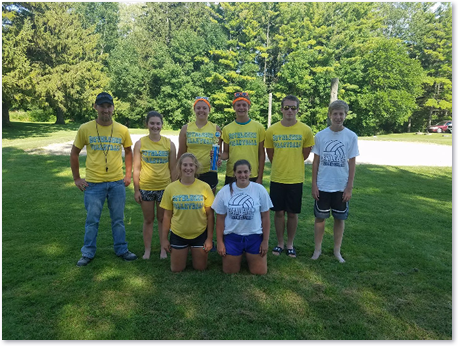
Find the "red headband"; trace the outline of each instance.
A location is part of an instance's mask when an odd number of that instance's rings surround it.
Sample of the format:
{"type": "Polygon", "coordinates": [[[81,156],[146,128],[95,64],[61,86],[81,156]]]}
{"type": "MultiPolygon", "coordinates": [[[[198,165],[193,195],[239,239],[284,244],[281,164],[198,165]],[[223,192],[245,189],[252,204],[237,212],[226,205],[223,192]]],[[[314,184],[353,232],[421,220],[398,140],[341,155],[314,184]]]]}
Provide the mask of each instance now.
{"type": "Polygon", "coordinates": [[[193,108],[195,108],[195,104],[196,106],[197,102],[202,101],[206,103],[208,105],[209,109],[211,109],[211,105],[210,105],[209,101],[206,100],[202,98],[198,99],[197,98],[195,102],[194,103],[193,108]]]}
{"type": "Polygon", "coordinates": [[[234,99],[232,103],[232,105],[238,101],[242,100],[245,101],[251,106],[251,104],[250,100],[244,97],[239,97],[235,99],[234,99]]]}

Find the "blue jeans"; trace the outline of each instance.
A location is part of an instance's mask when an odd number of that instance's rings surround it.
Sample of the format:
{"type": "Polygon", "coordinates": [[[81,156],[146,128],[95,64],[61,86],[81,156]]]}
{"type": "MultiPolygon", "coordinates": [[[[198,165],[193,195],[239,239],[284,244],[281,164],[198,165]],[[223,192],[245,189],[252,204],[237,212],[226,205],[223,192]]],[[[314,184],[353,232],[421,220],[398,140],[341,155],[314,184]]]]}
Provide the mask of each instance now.
{"type": "Polygon", "coordinates": [[[96,242],[98,231],[99,223],[105,199],[107,199],[111,219],[112,233],[114,244],[114,252],[119,256],[128,251],[126,237],[124,222],[124,213],[126,192],[123,180],[99,183],[92,183],[88,182],[88,186],[84,193],[84,202],[87,213],[87,217],[85,227],[84,245],[81,249],[82,255],[89,258],[94,258],[96,250],[96,242]]]}

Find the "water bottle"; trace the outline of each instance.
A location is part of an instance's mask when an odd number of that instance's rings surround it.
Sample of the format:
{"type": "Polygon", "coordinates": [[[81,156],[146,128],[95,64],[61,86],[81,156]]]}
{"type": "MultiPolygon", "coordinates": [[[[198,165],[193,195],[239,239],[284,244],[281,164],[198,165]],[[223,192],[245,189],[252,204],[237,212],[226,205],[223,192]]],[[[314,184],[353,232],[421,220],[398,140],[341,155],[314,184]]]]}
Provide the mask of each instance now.
{"type": "Polygon", "coordinates": [[[212,151],[213,153],[211,163],[211,169],[212,171],[216,171],[218,169],[217,165],[219,153],[219,145],[217,144],[213,144],[212,147],[212,151]]]}

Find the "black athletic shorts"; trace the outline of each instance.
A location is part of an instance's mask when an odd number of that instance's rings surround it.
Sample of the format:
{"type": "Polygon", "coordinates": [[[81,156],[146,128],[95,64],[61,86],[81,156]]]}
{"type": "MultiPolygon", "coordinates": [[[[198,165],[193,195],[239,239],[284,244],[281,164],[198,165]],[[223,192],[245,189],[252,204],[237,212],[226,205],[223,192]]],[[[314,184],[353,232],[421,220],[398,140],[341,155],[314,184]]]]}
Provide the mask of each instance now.
{"type": "Polygon", "coordinates": [[[271,210],[276,211],[285,211],[289,213],[293,213],[297,214],[301,213],[302,200],[303,190],[303,183],[290,184],[286,184],[274,182],[270,182],[270,195],[273,205],[271,210]]]}
{"type": "Polygon", "coordinates": [[[315,217],[323,219],[329,218],[331,211],[334,218],[341,220],[345,220],[348,218],[349,204],[348,202],[343,202],[342,199],[343,192],[339,191],[335,192],[329,192],[319,191],[319,201],[315,201],[314,207],[314,211],[315,217]]]}
{"type": "Polygon", "coordinates": [[[189,246],[195,248],[203,248],[203,246],[207,238],[207,228],[202,234],[197,237],[193,239],[189,239],[183,238],[177,235],[171,231],[170,234],[170,243],[172,248],[179,249],[183,249],[188,247],[189,246]]]}
{"type": "Polygon", "coordinates": [[[198,179],[209,184],[212,190],[218,185],[218,173],[216,172],[211,171],[201,174],[199,174],[198,179]]]}

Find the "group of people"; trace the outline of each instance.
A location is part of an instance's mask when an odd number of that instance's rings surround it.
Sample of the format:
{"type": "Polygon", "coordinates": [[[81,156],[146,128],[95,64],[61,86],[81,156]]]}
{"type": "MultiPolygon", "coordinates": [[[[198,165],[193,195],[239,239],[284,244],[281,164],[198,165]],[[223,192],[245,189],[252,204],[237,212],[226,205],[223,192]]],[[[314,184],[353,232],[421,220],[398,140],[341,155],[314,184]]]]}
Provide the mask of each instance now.
{"type": "Polygon", "coordinates": [[[211,105],[208,97],[196,97],[193,105],[195,120],[183,126],[180,132],[178,150],[170,139],[161,135],[163,116],[155,110],[147,114],[146,125],[150,133],[136,142],[132,153],[132,142],[127,128],[112,119],[114,104],[111,95],[103,92],[97,96],[94,107],[97,112],[97,119],[82,125],[78,131],[71,153],[71,166],[75,184],[84,194],[84,201],[87,212],[84,241],[78,266],[86,266],[95,256],[98,227],[103,204],[107,200],[111,218],[115,254],[129,262],[138,257],[127,249],[124,222],[125,188],[130,184],[133,166],[134,198],[141,206],[144,218],[143,225],[144,259],[150,259],[154,219],[157,218],[161,260],[170,254],[171,271],[178,272],[185,269],[189,252],[192,257],[192,265],[197,270],[204,270],[207,266],[208,254],[214,247],[222,258],[222,268],[225,273],[239,273],[244,252],[251,274],[267,274],[267,257],[270,227],[270,210],[274,211],[274,223],[278,242],[271,254],[278,256],[284,251],[290,257],[297,257],[294,240],[301,211],[305,160],[314,152],[311,192],[314,199],[315,229],[315,250],[311,259],[316,260],[320,255],[326,220],[332,212],[334,219],[334,255],[341,262],[345,262],[340,252],[345,223],[348,216],[348,203],[351,197],[355,171],[355,157],[359,155],[356,134],[342,125],[350,107],[343,101],[338,100],[331,103],[328,110],[331,126],[313,136],[311,128],[297,119],[300,101],[293,95],[286,96],[281,103],[282,120],[265,130],[261,124],[248,116],[252,101],[247,92],[236,92],[232,103],[236,119],[222,129],[208,120],[211,105]],[[271,165],[270,195],[262,184],[266,152],[271,165]],[[223,160],[227,160],[225,186],[216,194],[218,179],[217,170],[223,160]],[[86,177],[82,180],[79,173],[79,154],[85,145],[87,149],[86,177]],[[122,169],[122,146],[125,152],[126,174],[122,169]],[[216,227],[216,248],[212,238],[216,227]]]}

